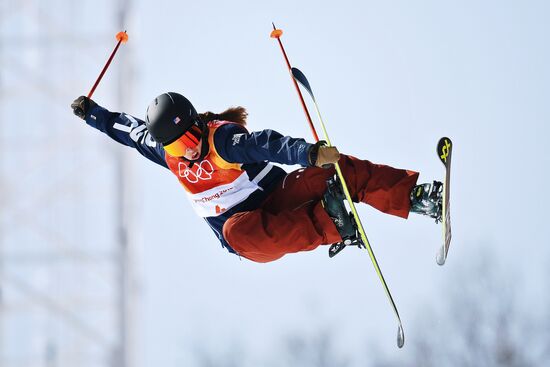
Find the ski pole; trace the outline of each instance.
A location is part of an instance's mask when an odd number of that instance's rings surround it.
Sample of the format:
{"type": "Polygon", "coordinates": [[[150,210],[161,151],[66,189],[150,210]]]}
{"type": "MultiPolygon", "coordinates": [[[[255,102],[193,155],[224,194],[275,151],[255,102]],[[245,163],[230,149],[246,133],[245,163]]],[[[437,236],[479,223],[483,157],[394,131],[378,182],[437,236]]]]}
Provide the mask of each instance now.
{"type": "Polygon", "coordinates": [[[125,30],[124,32],[120,32],[116,34],[116,38],[118,41],[115,47],[98,77],[90,91],[86,97],[91,98],[96,88],[100,82],[105,73],[114,57],[121,43],[126,43],[128,39],[128,36],[125,30]]]}
{"type": "MultiPolygon", "coordinates": [[[[398,323],[397,344],[400,349],[404,344],[404,333],[400,316],[392,296],[377,261],[355,207],[339,164],[336,161],[335,168],[341,182],[344,193],[352,211],[354,219],[357,225],[361,238],[370,257],[372,263],[384,289],[387,297],[391,304],[398,323]]],[[[282,50],[288,65],[295,84],[297,86],[296,82],[300,83],[308,92],[312,99],[328,146],[332,145],[314,95],[310,85],[306,77],[299,69],[291,67],[286,56],[283,49],[282,50]]],[[[279,38],[282,33],[282,31],[276,29],[272,32],[271,36],[278,39],[282,48],[282,44],[279,38]],[[277,35],[274,37],[274,32],[277,35]]],[[[307,110],[306,106],[303,102],[303,107],[307,110]]],[[[298,88],[299,95],[302,96],[298,88]]],[[[309,116],[308,112],[305,114],[309,116]]]]}
{"type": "Polygon", "coordinates": [[[290,76],[296,89],[301,103],[312,132],[316,142],[319,141],[319,138],[306,105],[299,87],[296,81],[292,75],[291,66],[281,40],[280,41],[280,37],[283,33],[282,29],[277,29],[274,23],[272,23],[273,27],[273,30],[270,35],[271,38],[276,38],[279,44],[281,50],[286,62],[290,76]]]}

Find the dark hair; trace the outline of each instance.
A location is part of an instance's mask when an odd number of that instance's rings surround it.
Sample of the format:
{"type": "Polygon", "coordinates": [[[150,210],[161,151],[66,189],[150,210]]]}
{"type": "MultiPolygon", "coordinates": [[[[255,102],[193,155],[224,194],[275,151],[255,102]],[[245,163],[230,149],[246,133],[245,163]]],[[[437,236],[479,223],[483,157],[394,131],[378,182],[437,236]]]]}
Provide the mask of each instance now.
{"type": "Polygon", "coordinates": [[[209,111],[203,113],[199,113],[199,117],[200,117],[202,121],[206,123],[215,120],[221,120],[234,122],[243,126],[246,126],[246,121],[248,114],[245,108],[240,106],[235,107],[231,107],[219,114],[214,113],[209,111]]]}

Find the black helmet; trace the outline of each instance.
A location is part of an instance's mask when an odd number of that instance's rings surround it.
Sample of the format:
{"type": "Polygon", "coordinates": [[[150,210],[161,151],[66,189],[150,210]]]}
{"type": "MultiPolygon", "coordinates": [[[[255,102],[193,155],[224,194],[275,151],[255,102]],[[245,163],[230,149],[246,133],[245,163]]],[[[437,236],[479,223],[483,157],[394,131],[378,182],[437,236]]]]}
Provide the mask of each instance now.
{"type": "Polygon", "coordinates": [[[167,145],[175,141],[195,124],[203,130],[203,125],[194,107],[189,100],[180,94],[173,92],[169,92],[156,97],[147,109],[146,120],[146,126],[153,139],[163,145],[167,145]]]}

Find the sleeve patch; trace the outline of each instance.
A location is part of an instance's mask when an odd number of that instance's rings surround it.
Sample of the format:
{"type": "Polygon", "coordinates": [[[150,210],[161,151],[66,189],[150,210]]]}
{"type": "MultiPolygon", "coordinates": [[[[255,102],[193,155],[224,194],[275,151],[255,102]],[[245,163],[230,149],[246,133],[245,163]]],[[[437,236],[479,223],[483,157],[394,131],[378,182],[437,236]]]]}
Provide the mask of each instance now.
{"type": "Polygon", "coordinates": [[[232,145],[234,146],[240,143],[241,138],[246,134],[240,133],[242,134],[234,134],[232,138],[232,145]]]}

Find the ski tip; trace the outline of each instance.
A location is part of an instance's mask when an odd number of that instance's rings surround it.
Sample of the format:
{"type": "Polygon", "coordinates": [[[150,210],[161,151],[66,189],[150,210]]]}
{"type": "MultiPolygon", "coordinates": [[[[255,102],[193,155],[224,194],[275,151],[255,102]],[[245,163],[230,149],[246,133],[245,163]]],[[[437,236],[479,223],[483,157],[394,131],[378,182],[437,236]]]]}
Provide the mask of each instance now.
{"type": "Polygon", "coordinates": [[[294,78],[302,79],[303,80],[307,80],[307,78],[305,78],[305,76],[299,69],[295,67],[291,67],[291,71],[294,78]]]}
{"type": "Polygon", "coordinates": [[[442,266],[445,264],[446,260],[444,252],[445,252],[444,248],[442,246],[438,252],[436,256],[436,263],[441,266],[442,266]]]}
{"type": "Polygon", "coordinates": [[[397,340],[397,344],[398,348],[402,348],[404,345],[404,341],[405,339],[403,329],[401,325],[399,325],[398,328],[397,340]]]}
{"type": "Polygon", "coordinates": [[[310,85],[305,75],[297,68],[292,66],[291,71],[292,75],[294,79],[304,87],[308,92],[314,101],[315,101],[315,97],[312,90],[310,85]]]}
{"type": "Polygon", "coordinates": [[[449,166],[452,154],[452,148],[453,144],[451,139],[447,137],[442,137],[438,142],[436,150],[439,158],[443,164],[447,167],[449,166]]]}

